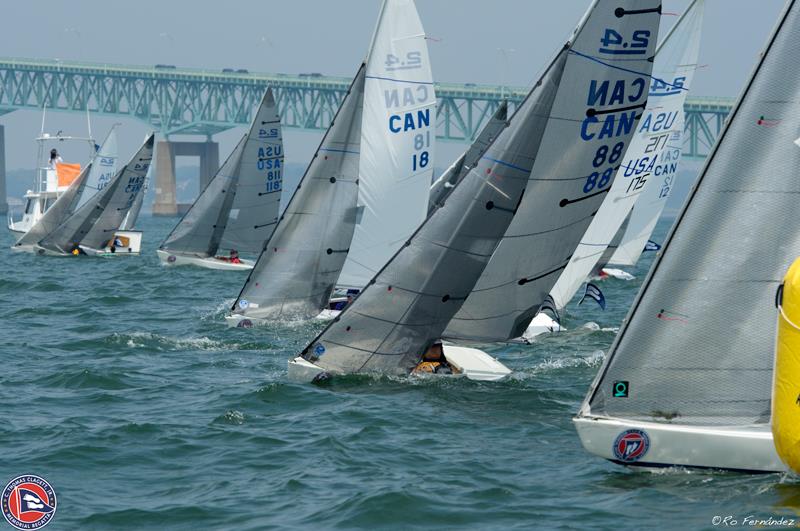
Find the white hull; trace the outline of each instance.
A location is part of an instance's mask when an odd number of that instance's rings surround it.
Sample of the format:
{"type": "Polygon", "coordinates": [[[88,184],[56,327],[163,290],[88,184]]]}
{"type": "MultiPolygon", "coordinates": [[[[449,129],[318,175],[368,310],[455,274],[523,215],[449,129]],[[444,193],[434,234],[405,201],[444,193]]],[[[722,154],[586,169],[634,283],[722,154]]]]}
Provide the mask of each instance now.
{"type": "Polygon", "coordinates": [[[324,309],[319,315],[315,317],[315,319],[325,321],[329,321],[334,319],[341,314],[341,310],[324,309]]]}
{"type": "Polygon", "coordinates": [[[522,340],[529,341],[540,335],[563,331],[567,329],[561,326],[560,324],[545,313],[538,313],[531,322],[522,336],[522,340]]]}
{"type": "Polygon", "coordinates": [[[255,262],[242,259],[240,263],[234,263],[228,262],[211,257],[203,257],[174,254],[160,249],[156,251],[162,264],[168,266],[194,266],[217,270],[228,270],[241,271],[252,270],[255,262]]]}
{"type": "Polygon", "coordinates": [[[627,281],[634,280],[635,276],[623,270],[615,268],[603,268],[602,271],[604,274],[611,278],[627,281]]]}
{"type": "Polygon", "coordinates": [[[263,324],[265,322],[257,319],[250,318],[240,314],[227,314],[225,317],[225,323],[228,327],[233,328],[252,328],[263,324]]]}
{"type": "Polygon", "coordinates": [[[747,472],[784,472],[788,470],[776,453],[769,425],[749,428],[741,427],[692,426],[595,417],[575,417],[573,421],[583,445],[587,451],[618,464],[657,468],[673,466],[733,470],[747,472]],[[638,430],[646,434],[649,443],[646,450],[634,460],[628,461],[620,458],[614,450],[618,437],[629,430],[638,430]]]}
{"type": "MultiPolygon", "coordinates": [[[[445,357],[452,367],[458,370],[460,374],[446,375],[425,375],[439,377],[464,377],[477,381],[502,381],[511,374],[511,370],[491,356],[484,352],[477,349],[444,344],[443,349],[445,357]]],[[[325,372],[322,368],[300,357],[288,361],[288,379],[293,382],[300,383],[308,383],[313,381],[316,377],[325,372]]]]}

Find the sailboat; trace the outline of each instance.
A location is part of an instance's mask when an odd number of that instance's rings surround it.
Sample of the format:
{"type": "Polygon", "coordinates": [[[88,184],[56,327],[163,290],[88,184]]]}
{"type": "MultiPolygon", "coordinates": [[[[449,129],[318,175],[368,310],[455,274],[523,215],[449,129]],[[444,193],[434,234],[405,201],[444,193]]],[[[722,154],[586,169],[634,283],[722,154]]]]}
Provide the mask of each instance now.
{"type": "MultiPolygon", "coordinates": [[[[605,3],[594,2],[570,40],[555,57],[508,124],[474,162],[467,161],[468,173],[456,183],[441,207],[435,203],[434,210],[414,234],[339,317],[317,336],[289,366],[289,379],[307,381],[330,375],[354,373],[409,374],[428,350],[442,337],[471,297],[479,280],[491,264],[524,208],[525,198],[539,187],[536,169],[542,159],[552,164],[554,135],[563,164],[585,153],[583,142],[593,144],[593,151],[598,151],[592,127],[604,121],[614,124],[609,134],[626,139],[630,134],[626,125],[617,136],[617,108],[593,108],[587,115],[585,91],[612,75],[623,89],[643,85],[626,96],[638,110],[644,102],[650,67],[646,58],[625,61],[625,69],[611,68],[607,63],[587,54],[589,45],[596,48],[608,31],[639,37],[646,54],[649,49],[647,35],[657,34],[660,9],[640,1],[617,2],[616,11],[605,3]]],[[[445,343],[443,351],[454,372],[473,379],[494,380],[505,378],[511,372],[498,361],[477,349],[445,343]]],[[[580,175],[593,158],[582,157],[583,165],[572,175],[580,175]]]]}
{"type": "Polygon", "coordinates": [[[238,252],[255,253],[261,252],[277,224],[281,191],[284,154],[280,120],[272,89],[267,88],[247,133],[240,141],[192,206],[156,251],[162,263],[170,266],[191,265],[220,270],[248,270],[253,268],[254,261],[238,258],[238,252]],[[230,250],[230,256],[217,256],[221,249],[230,250]]]}
{"type": "MultiPolygon", "coordinates": [[[[682,15],[656,51],[647,107],[607,196],[598,210],[567,265],[550,291],[550,297],[556,310],[561,313],[588,277],[610,275],[624,279],[632,277],[623,271],[603,271],[622,246],[624,254],[631,246],[623,240],[633,232],[639,240],[644,237],[636,255],[638,257],[663,208],[665,198],[668,193],[676,173],[681,151],[684,119],[683,106],[691,85],[698,59],[704,7],[704,0],[695,0],[682,15]],[[648,226],[636,229],[645,219],[648,226]]],[[[530,339],[542,333],[560,329],[560,324],[541,311],[526,329],[523,338],[530,339]]]]}
{"type": "Polygon", "coordinates": [[[660,3],[653,0],[631,0],[613,5],[607,2],[593,2],[562,53],[567,56],[562,86],[572,88],[560,91],[547,121],[541,147],[532,169],[529,184],[512,222],[480,279],[444,333],[445,339],[487,342],[504,342],[521,336],[571,259],[578,245],[608,192],[646,107],[660,18],[660,3]]]}
{"type": "MultiPolygon", "coordinates": [[[[124,241],[118,228],[141,190],[152,159],[154,135],[150,133],[141,147],[128,163],[116,173],[107,185],[33,246],[36,254],[62,256],[84,254],[100,256],[135,254],[136,242],[124,241]]],[[[140,241],[142,233],[136,233],[140,241]]]]}
{"type": "Polygon", "coordinates": [[[65,190],[59,194],[56,200],[37,220],[30,229],[19,238],[12,247],[12,251],[21,251],[34,252],[34,245],[54,230],[79,208],[87,202],[103,188],[113,177],[116,172],[117,148],[117,139],[114,125],[111,130],[91,161],[81,171],[65,190]]]}
{"type": "Polygon", "coordinates": [[[408,237],[424,218],[428,204],[428,189],[431,178],[434,138],[435,98],[424,34],[413,0],[384,0],[367,60],[359,70],[322,142],[270,240],[265,247],[225,321],[229,326],[250,327],[276,318],[301,319],[335,317],[346,302],[345,296],[330,300],[337,286],[353,294],[365,285],[379,267],[408,237]]]}
{"type": "Polygon", "coordinates": [[[351,84],[328,129],[278,223],[276,229],[257,261],[225,321],[229,326],[252,327],[254,323],[277,317],[308,318],[316,316],[327,304],[343,266],[354,231],[357,213],[359,150],[361,139],[361,124],[366,65],[362,65],[351,84]]]}
{"type": "MultiPolygon", "coordinates": [[[[38,152],[37,157],[38,165],[33,189],[27,191],[24,197],[25,201],[25,208],[21,220],[14,221],[9,213],[8,229],[18,237],[26,233],[43,217],[46,212],[67,189],[80,173],[80,164],[62,162],[58,153],[55,159],[51,159],[51,147],[54,151],[56,146],[60,147],[65,143],[71,144],[84,143],[88,145],[90,162],[98,156],[96,144],[89,131],[89,137],[79,137],[62,134],[59,130],[55,135],[44,131],[46,112],[44,110],[40,135],[36,139],[38,152]]],[[[113,129],[104,143],[105,155],[111,158],[116,158],[116,141],[115,134],[113,129]]],[[[95,171],[99,172],[98,165],[95,165],[95,171]]]]}
{"type": "Polygon", "coordinates": [[[427,214],[430,184],[433,179],[436,133],[436,97],[425,33],[413,0],[384,0],[367,57],[361,135],[358,192],[358,210],[354,235],[337,286],[344,288],[362,289],[424,220],[427,214]]]}
{"type": "Polygon", "coordinates": [[[800,129],[800,71],[795,67],[800,46],[800,6],[796,0],[789,0],[751,76],[747,82],[613,344],[574,422],[585,449],[597,455],[625,465],[702,467],[763,472],[786,471],[774,448],[770,425],[776,292],[788,267],[800,253],[800,234],[789,221],[800,216],[799,187],[796,169],[800,163],[800,150],[794,142],[800,129]]]}

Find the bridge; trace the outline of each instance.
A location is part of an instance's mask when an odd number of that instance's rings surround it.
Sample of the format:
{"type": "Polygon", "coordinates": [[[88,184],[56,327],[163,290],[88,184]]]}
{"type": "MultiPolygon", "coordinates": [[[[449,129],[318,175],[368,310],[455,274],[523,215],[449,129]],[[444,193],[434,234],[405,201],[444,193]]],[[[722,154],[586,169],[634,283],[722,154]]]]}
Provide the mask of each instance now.
{"type": "MultiPolygon", "coordinates": [[[[284,127],[323,131],[327,128],[351,80],[347,77],[324,76],[318,73],[298,74],[279,74],[252,73],[242,70],[210,70],[179,68],[169,65],[138,66],[12,58],[0,58],[0,115],[23,109],[42,109],[79,112],[89,111],[94,114],[133,118],[144,122],[164,136],[164,140],[158,143],[155,184],[157,196],[154,212],[168,215],[176,213],[175,196],[174,158],[178,154],[195,154],[201,157],[201,185],[212,177],[219,160],[218,147],[212,139],[213,135],[234,127],[247,125],[266,87],[273,87],[284,127]],[[172,137],[178,135],[200,135],[206,138],[201,142],[176,142],[172,137]]],[[[466,142],[472,140],[503,99],[508,98],[512,108],[522,100],[528,89],[471,84],[437,83],[437,129],[439,138],[445,141],[466,142]]],[[[725,98],[689,98],[686,104],[686,140],[684,158],[704,159],[713,144],[732,105],[732,100],[725,98]]],[[[5,205],[4,170],[0,183],[0,211],[5,205]]]]}

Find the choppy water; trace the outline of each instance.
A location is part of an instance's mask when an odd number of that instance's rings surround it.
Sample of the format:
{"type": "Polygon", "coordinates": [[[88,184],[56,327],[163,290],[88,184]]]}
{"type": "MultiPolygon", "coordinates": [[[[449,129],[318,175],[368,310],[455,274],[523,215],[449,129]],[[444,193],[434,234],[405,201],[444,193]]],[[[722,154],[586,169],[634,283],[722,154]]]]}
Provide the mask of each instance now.
{"type": "Polygon", "coordinates": [[[226,329],[221,318],[243,282],[245,274],[159,266],[154,249],[176,220],[144,218],[141,223],[146,235],[144,256],[109,259],[39,257],[9,252],[11,234],[0,231],[0,483],[25,473],[41,475],[56,489],[59,504],[51,529],[261,529],[273,527],[358,528],[574,528],[711,527],[714,515],[733,515],[741,524],[746,516],[792,515],[800,505],[800,487],[795,480],[776,475],[750,476],[727,473],[628,470],[591,456],[582,449],[571,421],[652,258],[642,261],[632,282],[609,280],[602,285],[610,305],[605,313],[590,305],[571,306],[565,322],[571,330],[529,346],[499,346],[490,350],[516,372],[509,382],[486,384],[461,380],[342,378],[321,387],[286,382],[286,362],[322,325],[288,325],[256,330],[226,329]],[[600,330],[581,328],[588,320],[598,323],[600,330]]]}

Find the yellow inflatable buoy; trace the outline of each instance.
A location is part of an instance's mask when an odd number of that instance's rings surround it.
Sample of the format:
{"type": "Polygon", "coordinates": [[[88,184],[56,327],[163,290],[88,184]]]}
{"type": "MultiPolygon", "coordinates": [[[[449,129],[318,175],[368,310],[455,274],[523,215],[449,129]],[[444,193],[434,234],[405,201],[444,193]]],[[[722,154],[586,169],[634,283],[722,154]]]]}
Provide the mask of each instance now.
{"type": "Polygon", "coordinates": [[[780,458],[794,471],[800,473],[800,257],[790,267],[785,277],[782,292],[778,294],[777,303],[779,312],[772,399],[772,430],[775,447],[780,458]]]}

